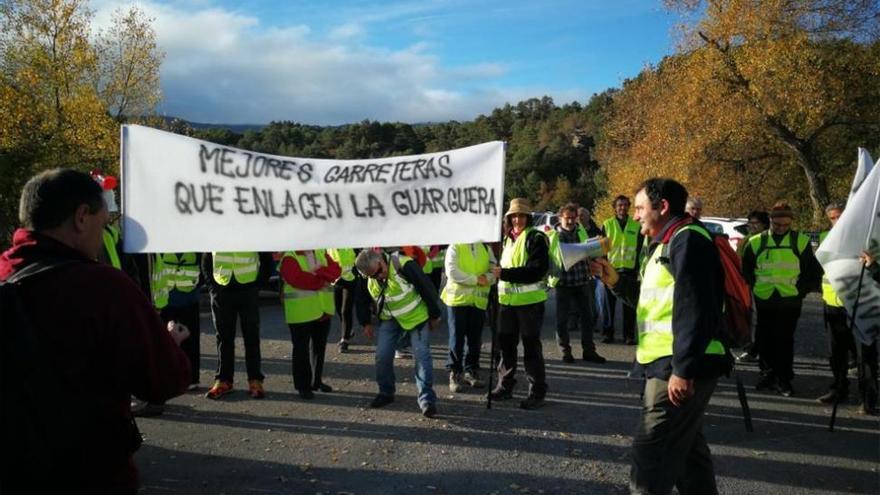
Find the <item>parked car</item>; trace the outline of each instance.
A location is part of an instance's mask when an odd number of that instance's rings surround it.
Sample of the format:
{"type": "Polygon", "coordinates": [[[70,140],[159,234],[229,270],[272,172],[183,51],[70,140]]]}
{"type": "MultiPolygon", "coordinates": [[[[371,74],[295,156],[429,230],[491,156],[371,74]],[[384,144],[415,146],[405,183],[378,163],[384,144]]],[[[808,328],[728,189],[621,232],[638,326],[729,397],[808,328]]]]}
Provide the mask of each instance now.
{"type": "Polygon", "coordinates": [[[532,212],[532,226],[546,233],[553,229],[553,227],[559,222],[558,213],[548,211],[546,212],[532,212]]]}
{"type": "Polygon", "coordinates": [[[710,232],[716,235],[726,235],[732,248],[736,251],[741,241],[748,237],[748,220],[744,218],[708,217],[701,217],[700,220],[710,232]]]}

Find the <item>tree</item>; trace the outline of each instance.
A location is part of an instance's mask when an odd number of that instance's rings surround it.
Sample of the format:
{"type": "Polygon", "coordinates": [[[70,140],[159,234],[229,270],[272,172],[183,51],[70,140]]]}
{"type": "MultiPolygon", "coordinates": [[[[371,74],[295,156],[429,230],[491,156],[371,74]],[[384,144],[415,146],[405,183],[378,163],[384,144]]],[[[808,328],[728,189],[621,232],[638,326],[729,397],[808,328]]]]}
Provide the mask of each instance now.
{"type": "Polygon", "coordinates": [[[8,0],[0,4],[0,123],[0,233],[5,241],[16,222],[17,199],[23,182],[35,172],[51,167],[71,167],[86,170],[94,168],[113,169],[118,161],[118,131],[92,85],[97,64],[96,54],[89,40],[90,13],[79,0],[8,0]]]}
{"type": "Polygon", "coordinates": [[[129,117],[138,117],[150,115],[161,98],[159,70],[164,54],[158,49],[152,23],[138,7],[131,7],[126,13],[119,9],[114,13],[110,28],[98,34],[95,46],[98,62],[95,77],[96,90],[108,111],[118,123],[129,117]]]}
{"type": "Polygon", "coordinates": [[[691,191],[708,199],[707,210],[725,214],[740,214],[756,206],[768,206],[776,199],[786,199],[818,218],[831,197],[841,198],[851,177],[856,145],[877,147],[880,118],[874,109],[880,105],[880,43],[877,36],[878,1],[828,0],[711,0],[703,2],[686,0],[673,2],[674,6],[705,12],[701,19],[685,28],[688,36],[681,52],[644,71],[615,95],[613,116],[600,143],[601,159],[614,189],[629,190],[647,175],[671,175],[685,181],[691,191]]]}

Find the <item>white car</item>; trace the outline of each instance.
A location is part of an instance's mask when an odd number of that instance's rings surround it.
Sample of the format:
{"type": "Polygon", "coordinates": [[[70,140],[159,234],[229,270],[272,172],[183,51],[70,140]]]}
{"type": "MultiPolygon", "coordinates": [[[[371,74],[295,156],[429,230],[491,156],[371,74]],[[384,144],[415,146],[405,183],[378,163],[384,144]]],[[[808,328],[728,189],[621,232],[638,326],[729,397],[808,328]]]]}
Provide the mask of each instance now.
{"type": "Polygon", "coordinates": [[[717,235],[720,234],[726,235],[732,248],[736,251],[739,245],[744,239],[748,237],[748,220],[744,218],[710,217],[701,217],[700,220],[710,232],[717,235]]]}
{"type": "Polygon", "coordinates": [[[559,221],[557,213],[548,211],[546,212],[532,212],[532,226],[545,232],[549,232],[559,221]]]}

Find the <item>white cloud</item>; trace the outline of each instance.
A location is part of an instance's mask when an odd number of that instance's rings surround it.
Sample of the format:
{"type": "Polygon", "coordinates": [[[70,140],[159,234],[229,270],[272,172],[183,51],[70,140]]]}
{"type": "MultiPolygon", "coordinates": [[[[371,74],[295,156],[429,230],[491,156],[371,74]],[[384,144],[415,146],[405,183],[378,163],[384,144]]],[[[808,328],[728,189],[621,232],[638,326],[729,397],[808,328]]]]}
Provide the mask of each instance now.
{"type": "MultiPolygon", "coordinates": [[[[335,124],[357,122],[364,119],[411,122],[469,120],[506,102],[543,95],[545,91],[530,92],[530,88],[499,90],[485,89],[509,70],[504,64],[493,62],[457,67],[446,67],[431,53],[431,44],[417,43],[399,50],[363,44],[366,26],[360,23],[344,23],[329,31],[327,36],[318,36],[306,25],[266,26],[257,17],[217,7],[205,2],[183,2],[171,3],[139,2],[139,6],[153,19],[159,45],[166,53],[161,75],[165,100],[160,107],[161,112],[194,121],[221,123],[266,123],[272,120],[292,120],[313,124],[335,124]]],[[[96,24],[106,23],[110,13],[120,5],[116,2],[94,1],[96,24]]],[[[554,95],[584,100],[584,95],[554,95]]]]}

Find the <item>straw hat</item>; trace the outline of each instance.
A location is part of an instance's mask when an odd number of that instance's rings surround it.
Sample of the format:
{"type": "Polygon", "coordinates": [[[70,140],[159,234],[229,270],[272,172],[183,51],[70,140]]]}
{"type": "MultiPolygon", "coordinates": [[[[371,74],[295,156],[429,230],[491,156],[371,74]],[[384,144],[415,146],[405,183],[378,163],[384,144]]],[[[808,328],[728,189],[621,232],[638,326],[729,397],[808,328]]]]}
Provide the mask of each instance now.
{"type": "Polygon", "coordinates": [[[508,210],[505,214],[505,218],[511,215],[516,214],[523,214],[531,216],[532,210],[531,206],[526,198],[514,198],[510,201],[510,205],[508,210]]]}

